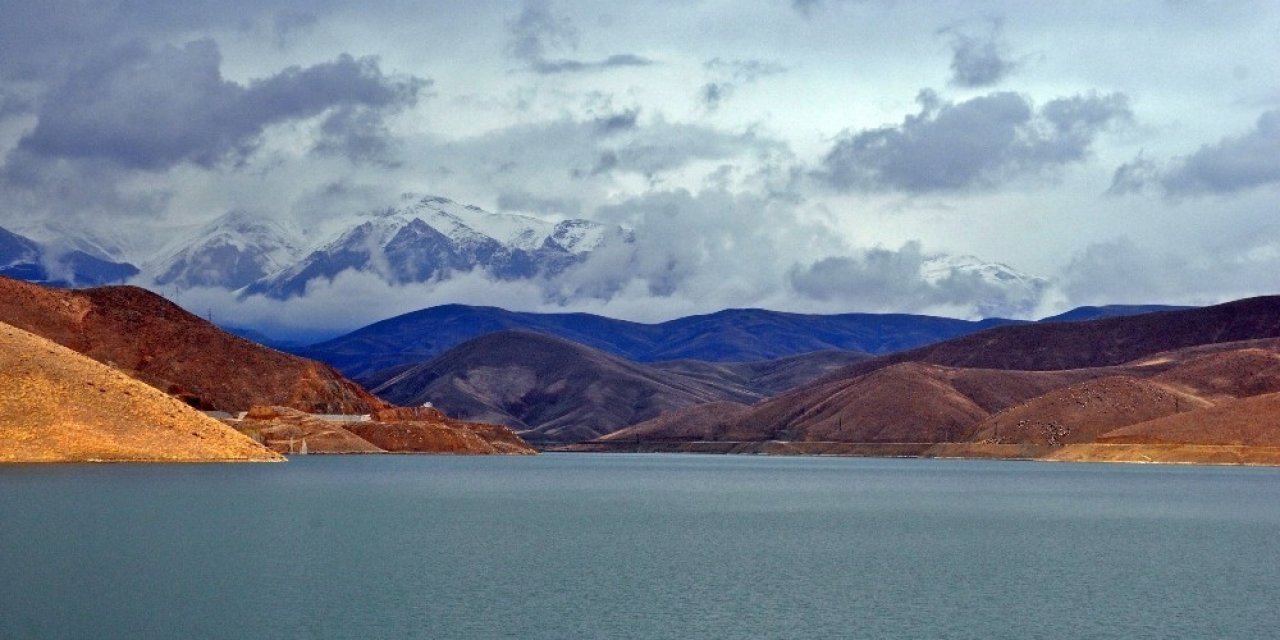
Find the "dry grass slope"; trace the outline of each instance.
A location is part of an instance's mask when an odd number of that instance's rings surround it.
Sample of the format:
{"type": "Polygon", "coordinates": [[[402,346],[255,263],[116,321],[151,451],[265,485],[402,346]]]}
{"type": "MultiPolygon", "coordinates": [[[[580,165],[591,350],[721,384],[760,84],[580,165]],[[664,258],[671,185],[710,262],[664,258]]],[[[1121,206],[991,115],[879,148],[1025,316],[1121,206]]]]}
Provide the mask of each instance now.
{"type": "Polygon", "coordinates": [[[260,446],[251,439],[193,409],[182,402],[116,370],[31,333],[0,322],[0,462],[163,461],[278,461],[280,456],[260,446]]]}

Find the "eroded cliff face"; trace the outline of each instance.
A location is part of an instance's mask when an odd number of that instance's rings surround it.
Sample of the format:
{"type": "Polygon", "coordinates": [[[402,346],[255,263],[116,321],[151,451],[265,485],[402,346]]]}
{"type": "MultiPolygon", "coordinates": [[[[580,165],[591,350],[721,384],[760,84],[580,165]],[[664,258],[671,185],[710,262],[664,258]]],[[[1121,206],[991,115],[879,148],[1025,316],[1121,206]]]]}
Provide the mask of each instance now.
{"type": "Polygon", "coordinates": [[[365,421],[354,415],[348,420],[324,418],[284,407],[254,407],[240,420],[228,421],[231,425],[275,451],[283,453],[301,453],[305,444],[306,453],[418,453],[484,455],[529,455],[537,452],[507,427],[454,420],[433,409],[415,408],[389,408],[375,412],[365,421]]]}
{"type": "Polygon", "coordinates": [[[165,462],[246,461],[279,461],[283,458],[247,437],[170,396],[119,371],[31,333],[0,322],[0,462],[161,461],[165,462]]]}
{"type": "Polygon", "coordinates": [[[234,336],[145,289],[124,286],[77,290],[58,290],[0,277],[0,320],[55,342],[125,372],[198,408],[238,412],[255,405],[279,405],[316,413],[367,413],[389,406],[329,366],[271,349],[234,336]]]}

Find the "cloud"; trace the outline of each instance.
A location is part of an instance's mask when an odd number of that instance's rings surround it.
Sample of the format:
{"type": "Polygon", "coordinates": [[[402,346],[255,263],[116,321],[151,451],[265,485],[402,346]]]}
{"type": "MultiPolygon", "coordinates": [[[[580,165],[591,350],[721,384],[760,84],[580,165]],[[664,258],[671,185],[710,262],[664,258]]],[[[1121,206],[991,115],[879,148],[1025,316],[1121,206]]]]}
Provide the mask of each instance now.
{"type": "Polygon", "coordinates": [[[844,134],[826,155],[817,177],[839,191],[901,191],[911,193],[947,192],[990,188],[1017,177],[1037,174],[1087,158],[1094,139],[1109,127],[1132,118],[1127,96],[1117,93],[1104,95],[1092,94],[1055,99],[1036,110],[1027,97],[1012,92],[997,92],[958,103],[942,102],[932,91],[924,90],[918,99],[922,111],[904,118],[902,124],[844,134]]]}
{"type": "Polygon", "coordinates": [[[1216,144],[1203,146],[1195,153],[1175,161],[1174,166],[1161,177],[1160,182],[1167,193],[1174,195],[1191,195],[1232,193],[1280,182],[1280,108],[1263,112],[1252,129],[1238,136],[1224,138],[1216,144]]]}
{"type": "Polygon", "coordinates": [[[508,39],[507,52],[511,57],[526,64],[529,71],[544,75],[601,71],[617,68],[650,66],[656,62],[646,57],[633,53],[616,53],[599,60],[585,60],[553,56],[557,51],[577,49],[579,33],[570,18],[556,13],[548,0],[525,0],[520,14],[507,22],[508,39]]]}
{"type": "Polygon", "coordinates": [[[323,120],[319,130],[319,136],[312,148],[315,153],[342,156],[358,163],[366,163],[388,167],[394,167],[400,164],[394,157],[394,150],[400,142],[393,137],[386,124],[384,114],[376,109],[343,106],[336,109],[323,120]]]}
{"type": "Polygon", "coordinates": [[[287,46],[296,35],[311,30],[319,20],[316,14],[308,11],[292,10],[283,10],[277,12],[273,18],[272,27],[277,46],[282,48],[287,46]]]}
{"type": "Polygon", "coordinates": [[[750,172],[760,166],[784,161],[791,156],[787,144],[749,129],[732,131],[695,124],[670,122],[660,114],[643,114],[636,108],[579,118],[566,116],[554,120],[515,125],[460,139],[416,138],[405,143],[406,165],[421,168],[415,180],[429,180],[446,194],[495,193],[518,211],[543,212],[553,203],[558,212],[593,210],[600,203],[619,200],[644,189],[663,186],[664,181],[687,178],[686,173],[698,176],[681,183],[682,187],[698,185],[699,172],[716,170],[711,164],[732,164],[750,172]]]}
{"type": "Polygon", "coordinates": [[[526,0],[519,16],[507,22],[508,36],[508,52],[513,58],[530,62],[544,60],[553,49],[572,48],[577,46],[578,38],[577,31],[570,19],[554,12],[548,0],[526,0]]]}
{"type": "Polygon", "coordinates": [[[645,57],[634,54],[615,54],[601,60],[587,61],[570,59],[538,60],[531,62],[530,69],[540,74],[548,75],[552,74],[597,71],[623,67],[640,67],[654,65],[655,61],[645,57]]]}
{"type": "Polygon", "coordinates": [[[1116,196],[1140,192],[1149,184],[1158,180],[1160,172],[1157,163],[1140,154],[1137,158],[1118,167],[1114,172],[1112,182],[1107,191],[1107,195],[1116,196]]]}
{"type": "Polygon", "coordinates": [[[775,62],[758,59],[724,59],[717,57],[705,62],[703,66],[711,80],[700,89],[700,99],[707,110],[715,110],[741,86],[754,83],[765,77],[785,73],[789,68],[775,62]]]}
{"type": "Polygon", "coordinates": [[[1074,254],[1070,262],[1062,269],[1059,286],[1072,306],[1084,305],[1153,303],[1203,305],[1275,291],[1275,273],[1280,272],[1280,241],[1276,241],[1275,228],[1258,228],[1247,238],[1219,244],[1192,245],[1184,244],[1172,250],[1149,242],[1141,244],[1126,236],[1089,245],[1074,254]]]}
{"type": "Polygon", "coordinates": [[[919,241],[911,241],[897,249],[873,248],[851,255],[827,257],[806,266],[794,266],[788,275],[791,286],[802,296],[823,301],[837,301],[855,309],[903,312],[936,312],[943,310],[960,315],[986,317],[1026,317],[1039,306],[1044,290],[1043,280],[1024,288],[997,286],[976,272],[949,267],[941,277],[931,277],[927,272],[931,256],[925,254],[919,241]]]}
{"type": "Polygon", "coordinates": [[[3,87],[0,87],[0,121],[17,116],[25,115],[34,111],[35,107],[35,101],[31,98],[18,92],[7,90],[3,87]]]}
{"type": "Polygon", "coordinates": [[[595,118],[596,129],[600,134],[605,135],[617,132],[632,130],[636,128],[639,116],[639,109],[633,108],[616,113],[612,113],[607,115],[595,118]]]}
{"type": "Polygon", "coordinates": [[[332,62],[306,67],[290,67],[274,75],[243,85],[223,79],[220,71],[221,57],[217,46],[212,40],[198,40],[181,47],[166,46],[154,49],[138,41],[112,49],[76,69],[41,101],[36,127],[19,142],[19,150],[29,155],[56,158],[108,160],[131,169],[160,170],[185,162],[205,167],[242,159],[252,152],[267,126],[314,117],[334,108],[394,111],[413,105],[429,81],[414,77],[394,77],[383,74],[375,57],[357,59],[345,53],[332,62]]]}
{"type": "Polygon", "coordinates": [[[1002,39],[1002,21],[994,18],[985,21],[982,28],[976,29],[971,26],[953,25],[942,29],[937,32],[949,38],[952,55],[950,67],[952,72],[951,85],[970,88],[991,86],[1000,82],[1017,68],[1018,64],[1007,56],[1007,48],[1002,39]]]}

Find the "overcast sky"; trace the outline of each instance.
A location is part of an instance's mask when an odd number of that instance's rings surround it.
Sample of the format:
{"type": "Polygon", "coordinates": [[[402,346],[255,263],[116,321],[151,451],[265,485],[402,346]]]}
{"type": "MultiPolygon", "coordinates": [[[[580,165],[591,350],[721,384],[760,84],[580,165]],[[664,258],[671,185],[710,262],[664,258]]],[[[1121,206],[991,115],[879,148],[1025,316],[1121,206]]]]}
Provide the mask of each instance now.
{"type": "MultiPolygon", "coordinates": [[[[404,192],[437,194],[492,210],[621,222],[668,246],[654,248],[664,286],[652,272],[600,311],[636,317],[671,316],[715,306],[758,306],[803,310],[936,310],[956,307],[955,292],[921,292],[908,267],[930,253],[971,254],[1053,280],[1042,310],[1109,302],[1205,303],[1280,290],[1280,4],[1270,1],[1024,2],[916,2],[885,0],[640,0],[624,3],[542,0],[488,2],[220,0],[216,2],[0,0],[0,224],[42,220],[140,232],[150,242],[176,227],[241,209],[297,219],[316,229],[352,212],[390,205],[404,192]],[[848,282],[872,283],[879,293],[862,298],[848,282]]],[[[537,308],[538,294],[479,286],[425,295],[537,308]]]]}

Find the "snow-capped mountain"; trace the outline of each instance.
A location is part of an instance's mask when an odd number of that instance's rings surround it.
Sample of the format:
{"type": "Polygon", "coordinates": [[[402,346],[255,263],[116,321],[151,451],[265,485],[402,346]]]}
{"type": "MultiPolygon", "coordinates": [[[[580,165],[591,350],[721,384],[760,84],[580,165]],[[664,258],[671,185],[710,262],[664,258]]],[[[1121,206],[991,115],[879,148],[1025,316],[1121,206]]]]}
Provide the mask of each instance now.
{"type": "Polygon", "coordinates": [[[144,272],[157,286],[181,289],[208,287],[238,289],[295,264],[304,252],[300,233],[270,218],[243,211],[232,211],[173,243],[144,265],[144,272]]]}
{"type": "Polygon", "coordinates": [[[284,299],[304,294],[308,283],[318,278],[331,279],[348,270],[375,274],[390,284],[405,284],[444,279],[456,273],[480,270],[497,279],[515,280],[556,274],[583,259],[608,241],[631,241],[628,232],[618,227],[610,227],[585,220],[570,220],[554,223],[523,215],[491,213],[474,206],[462,205],[445,198],[430,196],[412,201],[409,205],[364,216],[357,223],[297,262],[244,288],[241,295],[260,295],[284,299]]]}
{"type": "Polygon", "coordinates": [[[0,228],[0,275],[57,286],[86,286],[119,283],[129,279],[138,273],[138,269],[131,264],[115,261],[91,254],[81,249],[52,246],[34,240],[28,237],[0,228]]]}
{"type": "Polygon", "coordinates": [[[1026,274],[1002,263],[984,261],[972,255],[952,255],[940,254],[927,257],[921,265],[921,277],[930,285],[939,285],[949,279],[964,279],[975,285],[976,310],[980,317],[1001,317],[1024,318],[1034,312],[1050,284],[1047,279],[1026,274]]]}

